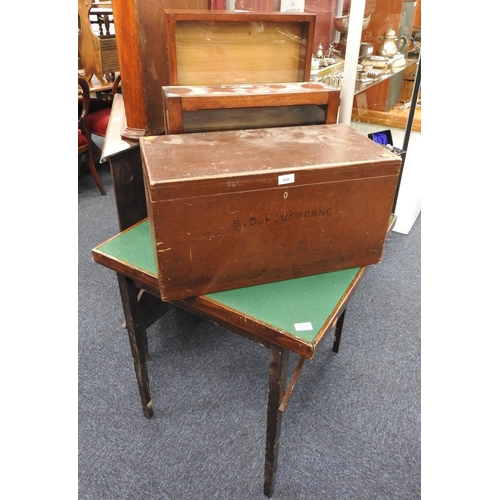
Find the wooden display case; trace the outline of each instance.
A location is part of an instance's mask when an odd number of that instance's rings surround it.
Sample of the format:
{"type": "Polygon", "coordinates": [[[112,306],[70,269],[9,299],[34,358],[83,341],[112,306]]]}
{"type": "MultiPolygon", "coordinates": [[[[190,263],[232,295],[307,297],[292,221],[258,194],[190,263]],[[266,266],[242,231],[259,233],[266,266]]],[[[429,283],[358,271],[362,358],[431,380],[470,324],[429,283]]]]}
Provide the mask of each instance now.
{"type": "Polygon", "coordinates": [[[167,62],[170,85],[240,84],[309,81],[314,36],[315,14],[208,11],[195,12],[191,11],[166,11],[167,62]]]}
{"type": "MultiPolygon", "coordinates": [[[[250,22],[252,17],[258,16],[261,21],[271,22],[287,15],[290,23],[295,23],[294,28],[300,26],[300,37],[306,36],[306,49],[298,40],[287,37],[290,41],[287,48],[294,47],[299,57],[296,71],[300,75],[290,81],[305,81],[309,80],[310,62],[312,53],[315,22],[315,14],[288,14],[276,12],[260,13],[241,13],[213,10],[214,0],[121,0],[113,5],[117,43],[127,124],[122,133],[122,138],[136,140],[143,135],[156,135],[165,133],[162,103],[162,86],[182,84],[182,80],[172,80],[171,72],[177,72],[176,62],[172,67],[172,54],[166,50],[166,28],[165,11],[181,13],[191,13],[194,17],[190,20],[202,19],[204,15],[211,14],[224,17],[212,17],[213,22],[220,18],[224,23],[229,19],[246,16],[246,22],[250,22]]],[[[251,77],[250,83],[259,83],[263,80],[251,77]]],[[[208,81],[197,80],[197,84],[206,85],[208,81]]],[[[233,62],[228,61],[227,75],[233,62]]],[[[270,80],[278,81],[282,76],[270,80]]],[[[191,70],[197,71],[193,64],[191,70]]],[[[267,64],[272,63],[266,59],[267,64]]]]}

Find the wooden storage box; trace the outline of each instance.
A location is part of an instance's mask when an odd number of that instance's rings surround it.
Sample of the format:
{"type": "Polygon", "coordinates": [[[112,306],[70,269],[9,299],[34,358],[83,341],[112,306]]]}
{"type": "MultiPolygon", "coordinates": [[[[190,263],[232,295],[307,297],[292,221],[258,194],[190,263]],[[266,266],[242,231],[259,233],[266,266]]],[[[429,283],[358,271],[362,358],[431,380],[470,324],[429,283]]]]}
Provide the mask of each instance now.
{"type": "Polygon", "coordinates": [[[316,125],[170,135],[140,138],[150,230],[156,253],[161,298],[166,301],[218,291],[377,263],[381,259],[402,159],[344,124],[316,125]]]}
{"type": "Polygon", "coordinates": [[[316,14],[269,12],[187,11],[170,11],[166,10],[167,63],[170,85],[236,84],[309,81],[316,14]]]}

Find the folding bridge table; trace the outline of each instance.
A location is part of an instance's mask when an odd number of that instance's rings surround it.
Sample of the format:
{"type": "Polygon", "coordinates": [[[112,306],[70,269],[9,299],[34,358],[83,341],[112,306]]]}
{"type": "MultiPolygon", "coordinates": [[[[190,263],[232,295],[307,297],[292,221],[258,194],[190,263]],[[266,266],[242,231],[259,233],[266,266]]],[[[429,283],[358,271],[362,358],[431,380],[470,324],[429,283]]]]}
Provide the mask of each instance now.
{"type": "MultiPolygon", "coordinates": [[[[334,329],[333,351],[338,352],[346,306],[367,267],[359,267],[344,270],[221,292],[164,303],[173,305],[202,316],[270,349],[270,364],[264,482],[264,493],[271,497],[274,487],[282,416],[306,359],[312,358],[325,334],[334,329]],[[287,365],[290,351],[297,353],[300,357],[296,368],[287,385],[287,365]]],[[[117,273],[144,417],[149,418],[153,415],[152,397],[148,377],[146,328],[167,310],[159,304],[159,290],[156,265],[149,233],[147,218],[95,248],[93,252],[94,260],[117,273]]]]}
{"type": "MultiPolygon", "coordinates": [[[[338,353],[346,307],[368,267],[360,267],[221,292],[164,303],[160,298],[156,264],[149,232],[140,155],[138,144],[120,140],[121,121],[115,117],[124,111],[121,96],[116,94],[103,152],[105,158],[110,162],[120,233],[92,250],[93,257],[96,262],[116,272],[117,276],[143,412],[148,420],[153,414],[152,398],[147,370],[147,328],[165,314],[170,307],[176,306],[215,322],[230,330],[270,349],[270,364],[264,478],[264,494],[270,498],[274,492],[282,416],[299,376],[305,360],[313,358],[322,339],[330,332],[334,332],[333,351],[338,353]],[[299,354],[298,364],[291,376],[287,376],[289,351],[299,354]],[[119,139],[112,142],[113,135],[119,139]]],[[[388,229],[392,228],[396,219],[392,216],[388,229]]]]}

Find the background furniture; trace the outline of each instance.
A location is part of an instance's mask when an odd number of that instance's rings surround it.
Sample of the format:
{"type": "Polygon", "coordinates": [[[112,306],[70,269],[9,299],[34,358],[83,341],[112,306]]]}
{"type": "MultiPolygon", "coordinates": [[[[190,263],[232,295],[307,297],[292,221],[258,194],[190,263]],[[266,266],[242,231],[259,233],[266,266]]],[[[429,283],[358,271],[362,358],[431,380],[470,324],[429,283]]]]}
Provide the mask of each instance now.
{"type": "Polygon", "coordinates": [[[309,77],[314,33],[314,16],[310,14],[260,13],[238,13],[222,11],[208,11],[209,5],[205,4],[205,11],[189,12],[189,6],[182,7],[183,11],[176,14],[173,10],[166,20],[164,8],[174,8],[170,2],[156,3],[127,0],[114,6],[116,32],[120,57],[120,67],[127,120],[127,127],[122,134],[129,139],[136,139],[144,135],[158,135],[164,133],[164,121],[160,104],[162,99],[161,87],[168,85],[183,85],[195,83],[201,85],[212,83],[221,84],[264,83],[282,81],[308,81],[309,77]],[[176,35],[189,37],[195,29],[205,30],[208,23],[214,23],[217,32],[235,36],[225,50],[228,57],[218,58],[216,52],[208,57],[203,50],[204,43],[209,45],[207,36],[195,39],[193,48],[181,43],[177,47],[176,35]],[[261,36],[267,49],[276,42],[275,50],[263,50],[261,46],[238,42],[242,25],[255,27],[256,32],[265,27],[265,36],[261,36]],[[268,55],[279,57],[276,48],[283,45],[288,48],[288,58],[284,59],[280,74],[275,72],[277,61],[268,55]],[[253,60],[260,58],[261,63],[249,68],[244,63],[251,53],[253,60]],[[234,81],[233,75],[242,64],[240,81],[234,81]],[[193,55],[202,67],[185,59],[189,54],[193,55]],[[218,73],[218,81],[206,80],[212,74],[218,73]],[[206,63],[212,64],[208,71],[206,63]],[[165,22],[157,22],[163,18],[165,22]]]}
{"type": "MultiPolygon", "coordinates": [[[[90,100],[89,111],[86,118],[86,123],[90,134],[104,138],[107,130],[112,104],[112,100],[91,97],[90,100]]],[[[113,84],[111,97],[113,98],[118,91],[121,80],[121,75],[118,75],[113,84]]],[[[101,156],[102,152],[101,148],[92,140],[93,147],[99,157],[101,156]]]]}
{"type": "Polygon", "coordinates": [[[101,193],[105,196],[106,192],[102,184],[96,169],[94,157],[93,145],[90,132],[87,126],[87,121],[90,105],[90,93],[88,84],[85,78],[79,76],[78,79],[79,92],[78,109],[78,172],[80,175],[80,169],[83,155],[85,154],[87,158],[87,162],[92,176],[101,193]]]}
{"type": "Polygon", "coordinates": [[[115,35],[109,33],[109,17],[112,13],[111,2],[107,3],[93,4],[91,0],[78,0],[78,24],[79,28],[78,39],[78,53],[80,63],[84,72],[85,79],[89,82],[94,74],[102,85],[104,85],[114,80],[114,75],[119,69],[118,53],[115,35]],[[97,14],[101,13],[103,24],[105,15],[107,25],[105,34],[95,35],[89,15],[92,8],[97,14]]]}
{"type": "Polygon", "coordinates": [[[160,21],[164,18],[164,9],[208,10],[211,6],[210,0],[122,0],[113,6],[120,70],[123,78],[122,83],[127,119],[127,124],[121,133],[125,138],[135,140],[144,135],[155,135],[163,133],[164,122],[161,106],[161,86],[169,84],[167,66],[165,23],[160,21]]]}
{"type": "MultiPolygon", "coordinates": [[[[410,101],[413,87],[410,75],[416,73],[416,66],[408,66],[401,73],[357,93],[353,107],[353,118],[362,122],[385,125],[404,129],[408,120],[408,112],[399,113],[392,109],[400,103],[406,103],[410,101]]],[[[361,42],[372,43],[375,55],[381,44],[381,37],[386,30],[392,27],[399,37],[405,37],[407,42],[403,52],[405,56],[409,58],[418,59],[418,53],[415,53],[412,39],[415,34],[414,27],[421,25],[421,0],[387,0],[383,2],[377,2],[376,8],[372,13],[369,28],[362,33],[361,42]]],[[[413,130],[420,130],[421,126],[419,114],[414,121],[413,130]]]]}

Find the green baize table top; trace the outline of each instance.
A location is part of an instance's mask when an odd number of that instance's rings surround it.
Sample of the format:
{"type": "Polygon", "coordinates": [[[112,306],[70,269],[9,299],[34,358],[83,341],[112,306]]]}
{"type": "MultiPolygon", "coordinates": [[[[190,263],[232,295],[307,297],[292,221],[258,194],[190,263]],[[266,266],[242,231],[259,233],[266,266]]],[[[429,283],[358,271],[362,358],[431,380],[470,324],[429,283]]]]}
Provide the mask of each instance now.
{"type": "MultiPolygon", "coordinates": [[[[296,337],[304,342],[313,344],[317,336],[323,333],[325,324],[334,311],[362,268],[358,267],[348,269],[225,291],[204,295],[214,302],[268,325],[272,328],[296,337]]],[[[140,269],[157,277],[157,268],[149,232],[149,221],[145,220],[119,234],[97,247],[98,251],[126,264],[140,269]]]]}

